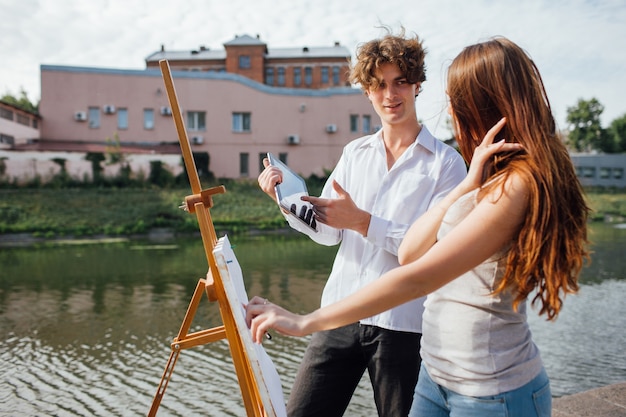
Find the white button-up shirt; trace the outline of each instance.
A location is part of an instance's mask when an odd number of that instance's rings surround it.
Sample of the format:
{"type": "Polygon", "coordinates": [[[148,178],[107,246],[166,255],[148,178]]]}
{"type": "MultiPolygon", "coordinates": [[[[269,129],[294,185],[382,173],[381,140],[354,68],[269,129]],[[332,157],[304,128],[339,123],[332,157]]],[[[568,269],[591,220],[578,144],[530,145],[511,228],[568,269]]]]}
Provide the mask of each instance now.
{"type": "MultiPolygon", "coordinates": [[[[346,297],[399,265],[397,258],[398,247],[411,224],[422,214],[454,188],[466,176],[466,166],[458,152],[437,139],[423,126],[415,142],[400,156],[391,169],[387,169],[387,158],[381,132],[354,140],[346,146],[338,163],[323,189],[321,198],[338,198],[332,187],[332,179],[336,180],[350,195],[357,206],[372,215],[366,238],[352,230],[333,228],[317,222],[318,232],[314,233],[296,219],[286,216],[291,227],[307,235],[316,242],[326,245],[341,243],[322,296],[321,306],[331,304],[346,297]]],[[[421,329],[424,297],[406,303],[378,315],[362,320],[361,323],[378,326],[387,329],[421,333],[421,329]]]]}

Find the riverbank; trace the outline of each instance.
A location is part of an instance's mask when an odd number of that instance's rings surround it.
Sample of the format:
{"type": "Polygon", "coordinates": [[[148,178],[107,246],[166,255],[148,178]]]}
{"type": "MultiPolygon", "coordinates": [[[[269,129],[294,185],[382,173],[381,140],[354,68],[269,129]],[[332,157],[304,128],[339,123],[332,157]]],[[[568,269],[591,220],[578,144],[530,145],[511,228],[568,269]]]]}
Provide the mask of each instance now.
{"type": "MultiPolygon", "coordinates": [[[[189,193],[187,188],[166,189],[146,188],[0,189],[0,241],[38,242],[47,240],[116,239],[165,233],[176,235],[198,233],[197,217],[178,208],[189,193]]],[[[231,234],[255,231],[276,231],[285,228],[285,221],[273,201],[261,191],[255,181],[233,181],[225,184],[227,193],[214,195],[211,216],[216,230],[225,230],[231,234]]],[[[618,223],[626,222],[626,190],[586,190],[587,201],[592,210],[591,220],[618,223]]],[[[311,194],[317,195],[320,190],[314,186],[309,186],[311,194]]]]}
{"type": "MultiPolygon", "coordinates": [[[[0,235],[31,235],[31,239],[58,239],[69,238],[78,239],[97,236],[116,237],[127,237],[150,234],[155,230],[167,229],[176,234],[193,233],[199,231],[196,216],[179,208],[190,191],[186,188],[147,188],[140,188],[6,189],[0,190],[0,235]]],[[[273,201],[261,191],[255,182],[239,182],[227,185],[227,192],[213,196],[211,216],[216,229],[223,228],[235,232],[252,228],[270,230],[284,227],[285,221],[273,201]]]]}
{"type": "Polygon", "coordinates": [[[621,417],[626,416],[626,382],[623,382],[571,395],[566,396],[553,400],[553,417],[621,417]]]}

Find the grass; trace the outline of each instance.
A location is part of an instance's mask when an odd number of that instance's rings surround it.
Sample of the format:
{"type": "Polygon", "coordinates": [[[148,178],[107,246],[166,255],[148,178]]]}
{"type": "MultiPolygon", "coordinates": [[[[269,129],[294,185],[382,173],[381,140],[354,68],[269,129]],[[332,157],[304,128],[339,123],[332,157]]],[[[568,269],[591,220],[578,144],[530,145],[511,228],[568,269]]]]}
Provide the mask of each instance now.
{"type": "MultiPolygon", "coordinates": [[[[0,233],[28,233],[41,237],[108,235],[129,235],[145,233],[154,228],[169,228],[177,232],[193,232],[198,230],[196,216],[178,208],[191,191],[187,188],[171,189],[127,188],[114,189],[81,188],[77,189],[0,189],[0,233]]],[[[211,216],[215,225],[234,230],[245,228],[276,228],[284,226],[284,219],[277,209],[275,203],[256,186],[242,184],[235,187],[238,191],[232,192],[227,188],[226,193],[214,195],[211,216]]]]}
{"type": "Polygon", "coordinates": [[[586,197],[588,205],[592,208],[593,212],[591,214],[593,221],[607,221],[624,222],[626,218],[626,190],[604,189],[588,189],[586,192],[586,197]]]}
{"type": "MultiPolygon", "coordinates": [[[[198,232],[197,217],[178,208],[186,196],[192,194],[188,188],[161,189],[157,188],[81,188],[67,189],[25,188],[20,189],[0,189],[0,234],[25,233],[47,238],[70,236],[75,237],[100,235],[119,236],[143,234],[155,228],[168,228],[180,233],[198,232]]],[[[214,195],[211,216],[216,228],[226,229],[232,232],[244,231],[252,228],[268,230],[285,227],[285,221],[273,201],[261,191],[255,181],[225,183],[226,193],[214,195]]],[[[626,190],[609,190],[589,189],[586,194],[587,202],[593,210],[592,220],[624,222],[626,218],[626,190]]],[[[311,194],[318,195],[320,186],[313,183],[310,187],[311,194]]]]}

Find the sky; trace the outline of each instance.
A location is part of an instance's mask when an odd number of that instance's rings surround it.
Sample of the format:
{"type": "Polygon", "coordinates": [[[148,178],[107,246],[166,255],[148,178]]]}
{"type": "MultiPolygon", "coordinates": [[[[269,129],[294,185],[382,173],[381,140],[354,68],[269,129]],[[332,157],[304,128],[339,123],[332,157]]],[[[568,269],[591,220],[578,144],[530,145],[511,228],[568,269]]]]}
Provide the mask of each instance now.
{"type": "Polygon", "coordinates": [[[505,36],[524,48],[536,63],[542,75],[559,128],[566,129],[567,108],[577,105],[579,99],[589,100],[595,97],[605,108],[600,120],[605,128],[615,119],[626,114],[626,0],[316,0],[312,1],[284,0],[97,0],[0,0],[0,95],[8,93],[18,97],[22,88],[32,102],[40,100],[40,65],[60,65],[144,70],[146,57],[164,47],[168,50],[192,50],[203,46],[218,50],[237,35],[259,36],[270,48],[316,46],[330,46],[338,42],[354,53],[359,44],[384,35],[383,24],[397,33],[401,27],[421,37],[428,52],[426,59],[427,79],[417,100],[418,118],[437,134],[447,132],[445,84],[446,69],[453,58],[466,46],[496,36],[505,36]]]}

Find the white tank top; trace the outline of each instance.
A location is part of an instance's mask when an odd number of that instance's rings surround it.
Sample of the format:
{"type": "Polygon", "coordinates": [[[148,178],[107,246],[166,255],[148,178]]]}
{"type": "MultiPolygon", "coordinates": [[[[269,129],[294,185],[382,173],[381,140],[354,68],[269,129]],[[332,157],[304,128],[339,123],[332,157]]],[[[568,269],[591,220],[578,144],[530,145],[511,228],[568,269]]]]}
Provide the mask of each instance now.
{"type": "MultiPolygon", "coordinates": [[[[436,383],[462,395],[475,396],[489,396],[519,388],[532,380],[543,368],[538,349],[533,342],[526,318],[526,301],[520,304],[518,311],[514,311],[512,305],[513,297],[507,291],[496,295],[491,294],[497,281],[504,274],[507,253],[504,249],[470,271],[464,274],[428,296],[423,317],[422,359],[431,377],[436,383]]],[[[438,233],[439,240],[465,218],[476,205],[477,189],[462,197],[451,206],[444,218],[438,233]]]]}

